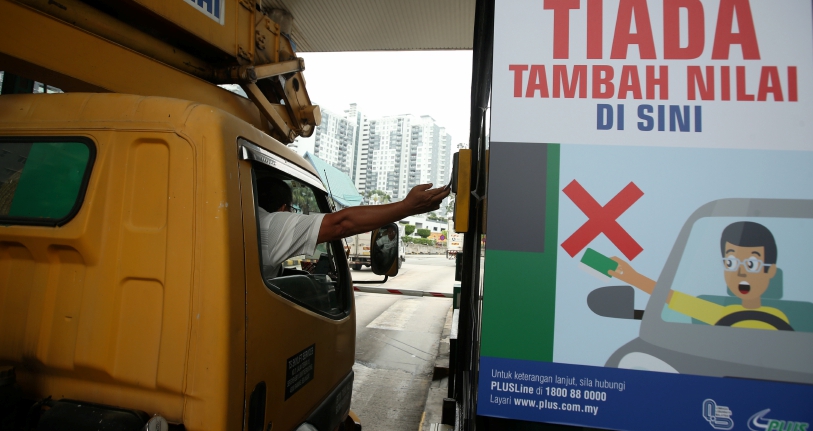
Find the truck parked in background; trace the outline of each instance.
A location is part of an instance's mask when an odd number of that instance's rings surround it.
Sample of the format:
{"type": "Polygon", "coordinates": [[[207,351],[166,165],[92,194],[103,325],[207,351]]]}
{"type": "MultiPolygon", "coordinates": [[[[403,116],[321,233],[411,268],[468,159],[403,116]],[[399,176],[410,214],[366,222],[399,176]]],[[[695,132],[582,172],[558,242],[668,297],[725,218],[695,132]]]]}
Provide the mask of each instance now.
{"type": "MultiPolygon", "coordinates": [[[[372,232],[368,232],[346,238],[346,247],[349,265],[354,270],[358,271],[365,267],[371,267],[371,243],[370,243],[372,232]]],[[[405,262],[406,246],[404,242],[405,234],[404,225],[397,223],[399,233],[398,252],[398,269],[405,262]]]]}
{"type": "Polygon", "coordinates": [[[367,232],[349,237],[345,240],[347,241],[348,259],[349,264],[352,269],[358,271],[362,269],[362,267],[370,267],[370,254],[371,248],[370,246],[371,232],[367,232]]]}

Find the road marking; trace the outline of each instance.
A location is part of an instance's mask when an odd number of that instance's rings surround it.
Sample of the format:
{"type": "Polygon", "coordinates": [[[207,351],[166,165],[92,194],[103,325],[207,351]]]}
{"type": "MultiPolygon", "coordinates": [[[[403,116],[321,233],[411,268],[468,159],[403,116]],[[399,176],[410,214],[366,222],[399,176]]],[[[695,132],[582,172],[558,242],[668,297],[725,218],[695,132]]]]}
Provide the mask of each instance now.
{"type": "Polygon", "coordinates": [[[365,327],[369,328],[393,330],[404,330],[408,322],[418,309],[419,305],[419,301],[411,299],[404,299],[396,302],[365,327]]]}

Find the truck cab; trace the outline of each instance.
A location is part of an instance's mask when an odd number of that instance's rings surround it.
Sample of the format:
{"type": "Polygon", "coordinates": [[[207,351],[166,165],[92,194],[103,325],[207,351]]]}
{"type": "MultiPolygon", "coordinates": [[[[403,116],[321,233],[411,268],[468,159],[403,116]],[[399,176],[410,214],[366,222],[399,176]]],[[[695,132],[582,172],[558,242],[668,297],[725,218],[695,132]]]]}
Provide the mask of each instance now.
{"type": "Polygon", "coordinates": [[[319,244],[317,256],[292,256],[280,277],[262,275],[257,180],[268,175],[283,180],[295,191],[297,212],[329,213],[328,195],[313,167],[284,144],[299,135],[308,135],[319,121],[318,107],[310,105],[294,50],[262,9],[251,2],[223,2],[226,20],[218,24],[184,1],[167,11],[165,2],[0,1],[0,65],[5,80],[21,78],[61,88],[65,94],[0,94],[0,318],[0,421],[17,429],[105,429],[267,430],[361,430],[358,418],[350,411],[355,347],[355,314],[352,284],[342,242],[319,244]],[[251,38],[234,44],[206,42],[207,28],[251,38]],[[162,45],[161,29],[195,52],[170,65],[183,50],[162,45]],[[147,32],[128,26],[125,12],[138,12],[152,28],[147,32]],[[251,99],[240,97],[217,86],[224,80],[243,85],[251,99]],[[254,71],[262,63],[283,66],[276,70],[254,71]],[[223,55],[224,45],[246,55],[223,55]],[[43,38],[31,37],[31,28],[38,28],[43,38]]]}
{"type": "Polygon", "coordinates": [[[304,272],[268,280],[262,277],[255,186],[257,176],[273,175],[283,179],[315,205],[309,212],[328,212],[326,193],[313,169],[291,150],[233,116],[212,107],[181,100],[113,94],[52,94],[0,96],[0,146],[3,169],[0,245],[0,364],[13,366],[25,398],[35,400],[51,397],[126,407],[161,416],[188,429],[244,429],[254,422],[290,430],[306,421],[332,431],[348,416],[355,336],[352,289],[340,242],[322,245],[324,265],[315,265],[304,272]]]}

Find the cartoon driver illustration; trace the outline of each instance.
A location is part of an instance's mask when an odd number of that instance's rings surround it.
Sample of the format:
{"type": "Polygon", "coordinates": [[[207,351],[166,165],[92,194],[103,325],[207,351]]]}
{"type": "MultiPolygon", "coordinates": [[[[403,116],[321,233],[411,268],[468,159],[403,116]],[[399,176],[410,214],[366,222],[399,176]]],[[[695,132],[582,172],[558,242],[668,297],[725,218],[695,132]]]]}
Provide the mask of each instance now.
{"type": "MultiPolygon", "coordinates": [[[[767,289],[771,280],[777,274],[777,245],[771,232],[763,225],[753,222],[742,221],[730,224],[723,230],[720,241],[723,273],[726,284],[731,293],[741,300],[741,304],[724,306],[677,291],[671,290],[666,301],[670,309],[711,325],[774,330],[793,330],[787,317],[781,310],[763,305],[761,298],[767,289]]],[[[617,257],[611,257],[619,265],[615,270],[611,270],[607,273],[649,294],[654,291],[655,281],[635,271],[629,263],[617,257]]]]}

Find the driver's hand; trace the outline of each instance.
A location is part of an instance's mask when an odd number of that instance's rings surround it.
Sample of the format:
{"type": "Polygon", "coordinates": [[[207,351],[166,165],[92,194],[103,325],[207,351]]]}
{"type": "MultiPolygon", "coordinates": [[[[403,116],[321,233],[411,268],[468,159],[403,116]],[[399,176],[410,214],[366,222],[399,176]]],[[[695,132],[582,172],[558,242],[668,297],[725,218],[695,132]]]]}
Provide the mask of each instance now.
{"type": "Polygon", "coordinates": [[[405,203],[413,214],[420,214],[440,209],[441,201],[449,195],[451,191],[449,187],[443,187],[431,189],[432,184],[421,184],[412,188],[404,200],[405,203]]]}

